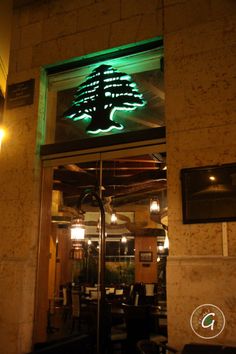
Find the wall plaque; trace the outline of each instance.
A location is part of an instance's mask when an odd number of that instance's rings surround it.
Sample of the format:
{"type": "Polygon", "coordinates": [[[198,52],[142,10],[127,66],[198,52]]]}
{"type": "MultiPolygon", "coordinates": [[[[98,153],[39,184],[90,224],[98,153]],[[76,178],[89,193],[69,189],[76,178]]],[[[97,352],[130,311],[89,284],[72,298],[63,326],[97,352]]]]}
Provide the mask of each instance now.
{"type": "Polygon", "coordinates": [[[11,109],[27,105],[31,105],[33,103],[34,97],[34,92],[35,80],[31,79],[26,81],[10,85],[8,85],[7,92],[7,100],[6,105],[7,109],[11,109]]]}

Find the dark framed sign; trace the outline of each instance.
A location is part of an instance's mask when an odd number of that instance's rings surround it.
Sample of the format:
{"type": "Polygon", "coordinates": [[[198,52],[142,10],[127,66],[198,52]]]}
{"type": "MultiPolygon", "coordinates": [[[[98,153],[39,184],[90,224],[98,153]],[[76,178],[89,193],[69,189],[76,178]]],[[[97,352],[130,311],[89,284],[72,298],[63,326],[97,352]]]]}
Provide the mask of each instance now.
{"type": "Polygon", "coordinates": [[[35,80],[31,79],[26,81],[17,83],[10,85],[8,85],[7,92],[7,96],[6,105],[7,109],[11,109],[27,105],[29,105],[33,104],[34,96],[34,92],[35,80]]]}
{"type": "Polygon", "coordinates": [[[142,262],[152,262],[153,260],[153,253],[149,251],[140,251],[139,254],[139,261],[142,262]]]}
{"type": "Polygon", "coordinates": [[[186,224],[197,223],[220,222],[236,220],[236,163],[234,164],[230,164],[182,169],[181,172],[182,198],[183,223],[186,224]]]}

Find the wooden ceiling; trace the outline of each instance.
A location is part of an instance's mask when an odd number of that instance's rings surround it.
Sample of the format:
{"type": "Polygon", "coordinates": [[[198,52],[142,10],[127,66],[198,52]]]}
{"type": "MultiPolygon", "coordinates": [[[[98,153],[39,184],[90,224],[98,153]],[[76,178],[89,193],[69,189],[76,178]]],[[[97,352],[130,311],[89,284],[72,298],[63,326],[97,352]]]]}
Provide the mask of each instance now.
{"type": "Polygon", "coordinates": [[[103,198],[111,199],[114,207],[118,207],[127,204],[136,203],[156,195],[162,191],[166,190],[165,154],[152,154],[135,157],[130,157],[106,161],[102,161],[102,166],[99,161],[60,166],[54,170],[54,176],[53,189],[62,192],[64,205],[71,207],[75,207],[81,192],[88,188],[98,191],[101,184],[103,198]]]}

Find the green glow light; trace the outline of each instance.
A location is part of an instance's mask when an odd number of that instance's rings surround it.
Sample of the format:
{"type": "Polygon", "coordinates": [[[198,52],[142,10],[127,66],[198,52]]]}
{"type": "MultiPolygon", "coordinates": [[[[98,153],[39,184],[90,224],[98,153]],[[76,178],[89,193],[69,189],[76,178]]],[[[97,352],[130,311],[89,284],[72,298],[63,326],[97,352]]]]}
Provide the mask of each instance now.
{"type": "Polygon", "coordinates": [[[89,133],[94,134],[105,133],[111,131],[113,129],[120,130],[124,129],[124,126],[122,125],[120,125],[120,127],[115,126],[111,125],[109,128],[105,129],[97,129],[96,131],[92,131],[88,130],[89,133]]]}
{"type": "Polygon", "coordinates": [[[88,75],[84,83],[79,86],[75,95],[72,105],[64,114],[65,118],[73,119],[75,121],[90,117],[91,121],[86,131],[90,133],[95,134],[102,132],[108,132],[113,129],[120,130],[124,128],[123,125],[113,120],[115,111],[131,111],[143,106],[146,104],[141,93],[138,92],[137,86],[132,80],[130,75],[120,72],[109,65],[101,65],[94,69],[90,75],[88,75]]]}

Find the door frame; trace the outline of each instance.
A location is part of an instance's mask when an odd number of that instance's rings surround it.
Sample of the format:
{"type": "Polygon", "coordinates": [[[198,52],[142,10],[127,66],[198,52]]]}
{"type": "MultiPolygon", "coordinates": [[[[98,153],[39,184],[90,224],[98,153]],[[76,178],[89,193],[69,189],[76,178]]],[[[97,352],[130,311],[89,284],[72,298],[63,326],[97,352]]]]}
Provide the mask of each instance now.
{"type": "Polygon", "coordinates": [[[46,330],[47,326],[48,304],[48,298],[47,294],[48,290],[48,281],[49,251],[51,216],[51,197],[53,173],[53,168],[62,164],[69,164],[81,162],[87,162],[96,160],[100,160],[130,156],[142,155],[146,153],[160,153],[166,151],[166,138],[161,138],[116,144],[108,146],[103,146],[52,154],[44,154],[41,156],[42,162],[42,185],[41,198],[40,217],[39,240],[38,251],[37,274],[35,301],[35,315],[33,339],[33,343],[45,341],[47,335],[46,330]]]}

